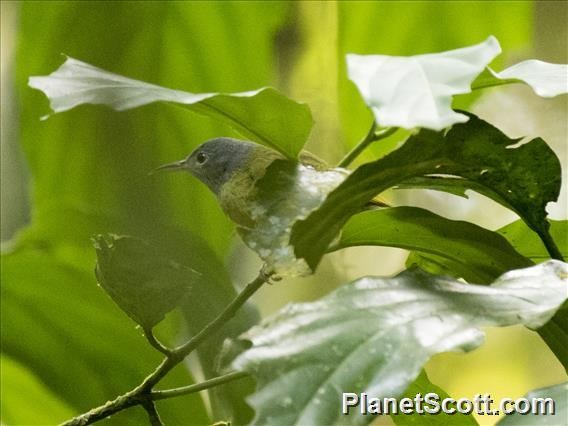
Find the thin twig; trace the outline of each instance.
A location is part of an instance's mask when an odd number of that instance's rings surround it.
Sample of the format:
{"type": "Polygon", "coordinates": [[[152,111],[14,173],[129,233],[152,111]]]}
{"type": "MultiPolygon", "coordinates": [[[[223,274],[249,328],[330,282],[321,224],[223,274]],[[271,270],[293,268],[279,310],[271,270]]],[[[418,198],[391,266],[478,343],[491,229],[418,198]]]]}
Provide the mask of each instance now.
{"type": "Polygon", "coordinates": [[[380,132],[377,132],[377,126],[374,120],[369,131],[365,137],[342,159],[338,165],[338,167],[346,167],[350,165],[361,153],[365,149],[372,143],[379,140],[384,139],[390,136],[395,133],[399,129],[396,127],[391,127],[384,130],[380,132]]]}
{"type": "Polygon", "coordinates": [[[237,371],[205,381],[200,383],[177,388],[151,392],[150,396],[152,400],[157,400],[170,398],[194,393],[223,384],[249,376],[248,372],[237,371]]]}
{"type": "MultiPolygon", "coordinates": [[[[146,408],[146,402],[153,399],[152,387],[157,383],[173,368],[178,364],[207,338],[217,331],[234,316],[240,307],[265,283],[269,280],[273,273],[263,267],[256,279],[249,283],[222,312],[203,329],[186,343],[169,351],[164,359],[152,374],[146,377],[140,385],[128,392],[105,404],[73,418],[63,423],[62,426],[82,426],[91,424],[132,406],[142,405],[146,408]]],[[[193,386],[200,386],[204,389],[218,385],[242,376],[236,373],[230,373],[229,377],[216,378],[193,386]]],[[[191,392],[186,389],[181,394],[191,392]]],[[[169,396],[155,398],[162,399],[169,396]]]]}
{"type": "Polygon", "coordinates": [[[142,401],[138,399],[136,394],[133,390],[123,395],[118,396],[115,400],[109,401],[105,404],[73,418],[62,423],[61,426],[82,426],[91,424],[108,417],[127,408],[140,404],[142,401]]]}
{"type": "Polygon", "coordinates": [[[186,343],[172,350],[169,357],[165,359],[155,371],[145,379],[141,386],[145,390],[152,388],[158,382],[176,365],[195,349],[201,342],[221,328],[228,320],[232,318],[240,307],[265,283],[269,280],[273,273],[263,268],[255,280],[249,283],[225,309],[212,321],[203,329],[186,343]]]}

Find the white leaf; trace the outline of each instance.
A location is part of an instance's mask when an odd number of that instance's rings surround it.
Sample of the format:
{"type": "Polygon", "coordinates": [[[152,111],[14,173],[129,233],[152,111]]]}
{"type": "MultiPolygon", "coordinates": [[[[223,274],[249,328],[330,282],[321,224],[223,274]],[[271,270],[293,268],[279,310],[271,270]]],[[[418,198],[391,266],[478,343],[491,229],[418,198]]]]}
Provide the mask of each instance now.
{"type": "MultiPolygon", "coordinates": [[[[51,108],[55,113],[66,111],[83,104],[97,104],[109,106],[119,111],[130,109],[158,101],[168,101],[186,104],[192,104],[217,95],[216,93],[207,93],[197,94],[171,89],[118,75],[101,69],[68,56],[65,63],[49,76],[33,76],[29,78],[29,86],[44,92],[49,99],[51,108]]],[[[254,96],[258,91],[233,94],[235,96],[254,96]]]]}
{"type": "Polygon", "coordinates": [[[29,77],[29,86],[45,93],[49,99],[51,107],[55,113],[66,111],[83,104],[94,104],[105,105],[120,111],[134,108],[155,102],[175,102],[199,114],[206,115],[227,123],[241,134],[250,139],[272,147],[290,158],[295,158],[309,135],[312,125],[311,113],[306,105],[291,100],[273,88],[262,88],[258,90],[236,93],[193,93],[171,89],[118,75],[72,58],[68,57],[62,66],[49,75],[29,77]]]}
{"type": "Polygon", "coordinates": [[[429,274],[420,270],[408,270],[392,278],[363,277],[314,302],[289,305],[242,336],[253,344],[231,363],[235,369],[249,371],[257,381],[257,390],[248,400],[256,412],[254,425],[333,425],[366,424],[374,420],[372,416],[362,416],[354,409],[349,417],[341,414],[342,392],[365,393],[372,397],[399,397],[416,377],[431,356],[446,351],[470,351],[482,344],[484,336],[482,327],[522,324],[533,329],[543,326],[566,301],[568,264],[552,260],[535,266],[505,273],[490,286],[466,284],[451,278],[429,274]]]}
{"type": "Polygon", "coordinates": [[[495,37],[491,36],[487,40],[477,45],[445,52],[405,57],[378,55],[365,55],[347,54],[347,63],[349,78],[356,84],[366,103],[372,110],[379,125],[409,128],[422,127],[439,130],[456,123],[468,121],[468,117],[451,110],[452,95],[470,93],[471,83],[501,51],[499,43],[495,37]]]}
{"type": "Polygon", "coordinates": [[[498,79],[515,79],[520,80],[528,85],[534,90],[536,94],[542,97],[553,97],[562,94],[568,93],[568,65],[562,64],[553,64],[533,59],[524,61],[510,67],[498,73],[490,69],[491,73],[498,79]]]}

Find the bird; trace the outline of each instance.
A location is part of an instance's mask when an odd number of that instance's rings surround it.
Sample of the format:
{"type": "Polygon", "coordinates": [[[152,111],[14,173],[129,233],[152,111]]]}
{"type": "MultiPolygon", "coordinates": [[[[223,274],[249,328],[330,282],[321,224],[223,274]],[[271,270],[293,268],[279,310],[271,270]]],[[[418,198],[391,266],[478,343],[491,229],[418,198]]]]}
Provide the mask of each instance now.
{"type": "Polygon", "coordinates": [[[238,226],[244,228],[251,228],[255,226],[248,207],[255,197],[257,183],[264,175],[269,165],[276,160],[284,160],[285,156],[275,150],[253,142],[226,137],[218,137],[204,142],[196,148],[184,159],[158,167],[154,172],[163,170],[170,171],[183,171],[188,172],[206,185],[217,198],[224,213],[238,226]]]}
{"type": "MultiPolygon", "coordinates": [[[[252,216],[250,206],[257,199],[258,191],[257,184],[264,176],[269,166],[278,160],[292,162],[279,152],[265,146],[249,141],[226,137],[218,137],[204,142],[192,151],[187,157],[182,160],[162,165],[152,172],[163,171],[186,171],[206,185],[217,198],[221,208],[228,217],[240,228],[249,229],[254,228],[256,221],[252,216]]],[[[307,151],[301,151],[298,159],[300,163],[317,171],[323,171],[329,168],[325,162],[307,151]]]]}
{"type": "MultiPolygon", "coordinates": [[[[300,151],[297,161],[288,158],[278,151],[253,142],[226,137],[218,137],[204,142],[182,160],[160,166],[151,173],[164,170],[188,172],[208,187],[217,198],[221,208],[236,226],[236,231],[247,246],[257,253],[262,260],[279,276],[304,276],[313,272],[303,259],[297,259],[290,240],[295,222],[304,219],[324,202],[328,194],[344,181],[351,173],[346,169],[329,167],[326,162],[306,151],[300,151]]],[[[389,206],[380,199],[375,198],[364,209],[389,206]]]]}

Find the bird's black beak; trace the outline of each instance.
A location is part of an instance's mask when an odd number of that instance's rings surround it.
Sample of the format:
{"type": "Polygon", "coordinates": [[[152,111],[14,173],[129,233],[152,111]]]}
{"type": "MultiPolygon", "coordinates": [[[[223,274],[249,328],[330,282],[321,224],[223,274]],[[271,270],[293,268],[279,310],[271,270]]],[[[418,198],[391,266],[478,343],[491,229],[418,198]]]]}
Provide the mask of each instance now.
{"type": "Polygon", "coordinates": [[[186,164],[186,159],[178,161],[171,163],[165,164],[151,171],[149,174],[152,175],[158,172],[165,171],[178,171],[184,169],[186,164]]]}

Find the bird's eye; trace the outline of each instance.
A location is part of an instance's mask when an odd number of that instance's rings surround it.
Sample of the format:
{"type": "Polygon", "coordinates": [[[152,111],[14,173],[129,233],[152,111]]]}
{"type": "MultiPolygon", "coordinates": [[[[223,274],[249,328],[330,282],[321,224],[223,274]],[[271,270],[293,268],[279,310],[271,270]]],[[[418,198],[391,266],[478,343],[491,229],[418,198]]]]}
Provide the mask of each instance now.
{"type": "Polygon", "coordinates": [[[205,153],[201,152],[199,152],[196,157],[196,160],[199,165],[201,165],[205,163],[207,161],[208,157],[205,153]]]}

